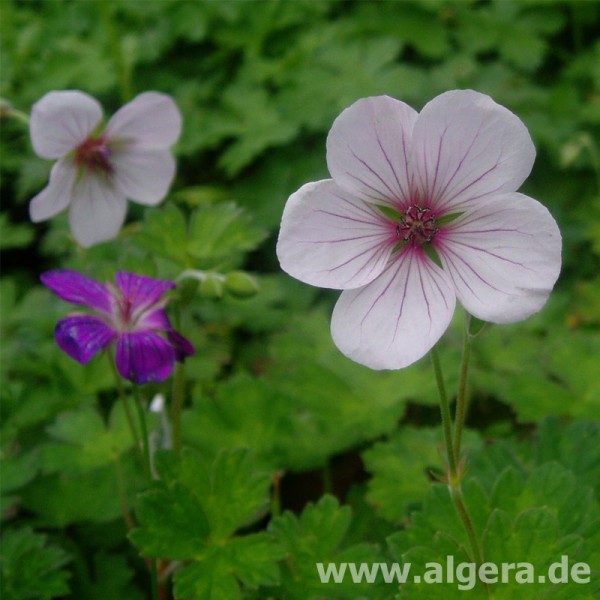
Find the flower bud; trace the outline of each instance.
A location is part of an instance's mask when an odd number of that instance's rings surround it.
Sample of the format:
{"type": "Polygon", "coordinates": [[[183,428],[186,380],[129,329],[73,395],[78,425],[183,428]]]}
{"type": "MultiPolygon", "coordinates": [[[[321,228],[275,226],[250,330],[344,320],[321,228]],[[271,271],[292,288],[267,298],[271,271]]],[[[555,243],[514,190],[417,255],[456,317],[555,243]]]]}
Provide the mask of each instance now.
{"type": "Polygon", "coordinates": [[[200,293],[203,297],[210,298],[221,298],[223,295],[224,288],[222,276],[217,274],[207,274],[205,278],[200,285],[200,293]]]}
{"type": "Polygon", "coordinates": [[[259,290],[259,286],[257,280],[252,276],[247,273],[240,271],[235,271],[226,275],[225,280],[225,288],[228,293],[237,298],[248,298],[254,296],[259,290]]]}

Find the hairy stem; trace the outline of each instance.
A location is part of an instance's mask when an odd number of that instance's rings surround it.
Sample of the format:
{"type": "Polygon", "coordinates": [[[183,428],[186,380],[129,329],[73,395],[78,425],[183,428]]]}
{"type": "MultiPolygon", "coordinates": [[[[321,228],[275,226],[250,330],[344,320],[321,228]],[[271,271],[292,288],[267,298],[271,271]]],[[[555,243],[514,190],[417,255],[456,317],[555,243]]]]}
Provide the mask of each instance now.
{"type": "Polygon", "coordinates": [[[467,392],[467,385],[470,355],[471,351],[471,337],[469,329],[471,319],[470,315],[466,312],[463,335],[463,344],[459,380],[455,420],[455,427],[453,451],[455,463],[458,464],[460,460],[460,450],[466,414],[467,392]]]}
{"type": "Polygon", "coordinates": [[[440,402],[441,415],[445,442],[449,473],[451,480],[456,479],[457,471],[455,457],[453,449],[452,426],[452,420],[444,381],[438,352],[435,346],[431,349],[431,357],[437,385],[440,402]]]}
{"type": "MultiPolygon", "coordinates": [[[[471,549],[473,559],[478,565],[482,564],[482,555],[474,526],[463,497],[461,482],[463,474],[458,469],[452,433],[452,420],[438,352],[435,347],[430,351],[440,400],[440,405],[448,466],[448,487],[453,503],[466,532],[471,549]]],[[[489,591],[486,585],[486,592],[489,596],[489,591]]]]}

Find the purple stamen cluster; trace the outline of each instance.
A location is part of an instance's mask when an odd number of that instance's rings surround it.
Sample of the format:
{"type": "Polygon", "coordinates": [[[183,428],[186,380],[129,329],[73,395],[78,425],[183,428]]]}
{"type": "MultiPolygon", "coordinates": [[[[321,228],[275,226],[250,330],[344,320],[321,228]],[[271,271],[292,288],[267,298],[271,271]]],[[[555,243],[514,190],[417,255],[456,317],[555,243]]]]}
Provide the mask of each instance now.
{"type": "Polygon", "coordinates": [[[419,245],[432,242],[439,229],[436,225],[436,218],[428,207],[422,208],[419,206],[408,206],[400,217],[400,223],[396,225],[396,233],[398,238],[405,242],[419,245]]]}

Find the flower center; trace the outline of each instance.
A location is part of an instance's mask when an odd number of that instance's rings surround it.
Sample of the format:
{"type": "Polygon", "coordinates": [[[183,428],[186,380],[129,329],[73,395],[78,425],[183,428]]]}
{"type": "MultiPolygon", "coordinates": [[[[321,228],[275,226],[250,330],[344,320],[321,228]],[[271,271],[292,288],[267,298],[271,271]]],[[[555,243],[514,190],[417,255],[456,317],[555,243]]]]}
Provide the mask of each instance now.
{"type": "Polygon", "coordinates": [[[78,167],[84,166],[87,172],[94,171],[99,171],[107,175],[111,175],[114,170],[109,160],[112,153],[112,150],[103,137],[98,138],[89,138],[86,140],[75,149],[75,162],[78,167]]]}
{"type": "Polygon", "coordinates": [[[136,323],[139,316],[134,313],[134,304],[132,299],[122,294],[116,294],[113,296],[115,327],[120,331],[134,331],[136,328],[136,323]]]}
{"type": "Polygon", "coordinates": [[[396,226],[396,233],[398,238],[405,242],[420,245],[431,242],[440,229],[436,225],[436,218],[431,212],[430,208],[423,208],[419,206],[408,206],[400,216],[400,221],[396,226]]]}

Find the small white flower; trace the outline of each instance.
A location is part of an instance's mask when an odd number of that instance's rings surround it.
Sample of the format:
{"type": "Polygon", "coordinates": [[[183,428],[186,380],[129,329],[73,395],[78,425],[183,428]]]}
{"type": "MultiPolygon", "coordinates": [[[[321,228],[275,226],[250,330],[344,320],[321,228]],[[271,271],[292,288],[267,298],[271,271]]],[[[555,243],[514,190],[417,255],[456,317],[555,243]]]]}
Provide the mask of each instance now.
{"type": "Polygon", "coordinates": [[[429,351],[447,329],[458,299],[469,313],[483,320],[499,323],[517,322],[542,309],[559,274],[561,263],[561,235],[549,211],[535,200],[516,191],[533,168],[535,149],[525,125],[513,114],[487,96],[470,90],[448,91],[429,102],[419,114],[401,101],[383,96],[359,100],[337,117],[327,139],[327,162],[332,178],[306,184],[290,197],[284,210],[277,251],[282,268],[293,277],[312,285],[343,290],[332,315],[332,336],[339,349],[350,358],[374,369],[396,369],[410,365],[429,351]]]}
{"type": "Polygon", "coordinates": [[[74,236],[78,243],[85,247],[114,238],[124,222],[128,199],[146,205],[157,205],[165,196],[175,175],[175,161],[170,149],[180,136],[182,120],[178,108],[169,96],[155,92],[143,92],[115,113],[103,131],[101,127],[102,108],[95,99],[80,91],[54,91],[48,93],[33,106],[30,124],[31,141],[36,154],[45,159],[58,159],[51,172],[48,186],[32,199],[29,208],[32,221],[37,222],[49,219],[69,207],[69,223],[74,236]]]}

